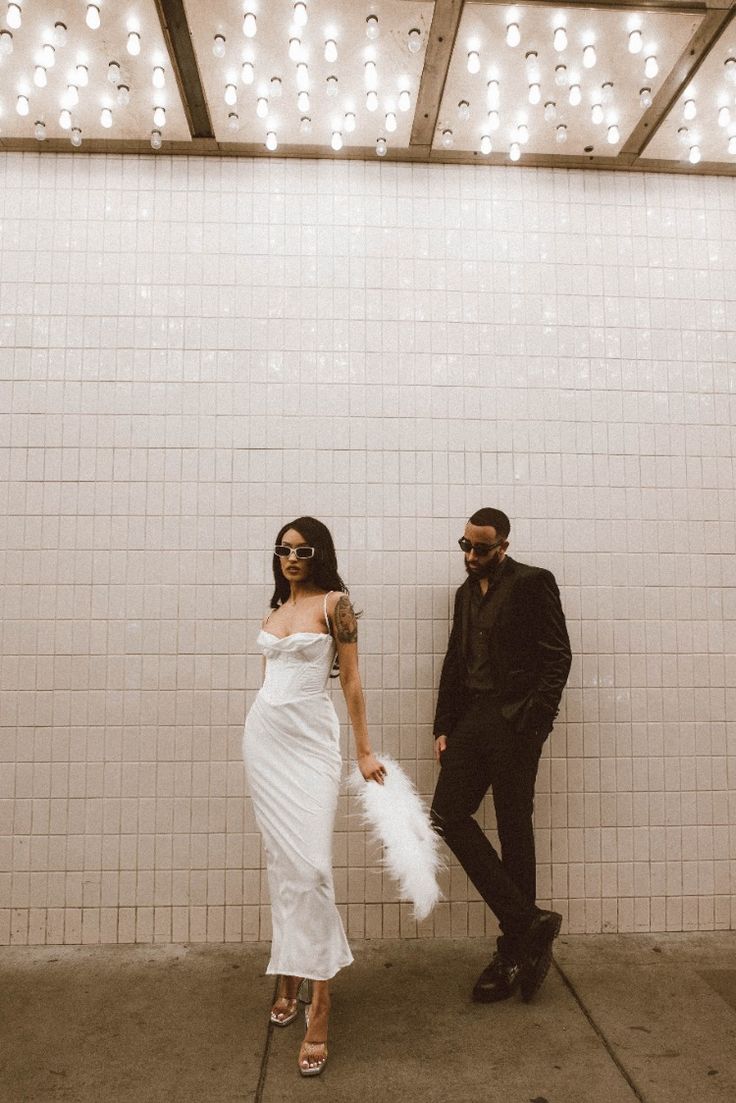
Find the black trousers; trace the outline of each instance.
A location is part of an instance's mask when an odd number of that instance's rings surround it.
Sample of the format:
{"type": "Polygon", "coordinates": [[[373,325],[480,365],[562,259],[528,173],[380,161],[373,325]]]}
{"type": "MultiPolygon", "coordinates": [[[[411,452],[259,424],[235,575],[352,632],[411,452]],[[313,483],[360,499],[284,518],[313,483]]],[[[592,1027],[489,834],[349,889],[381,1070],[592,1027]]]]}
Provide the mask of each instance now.
{"type": "Polygon", "coordinates": [[[536,776],[544,737],[519,733],[501,715],[494,696],[476,691],[470,693],[464,714],[447,739],[447,747],[441,758],[441,770],[434,796],[431,814],[433,824],[457,858],[478,892],[497,917],[502,933],[498,949],[512,956],[517,952],[521,938],[536,915],[536,864],[532,817],[536,776]],[[492,792],[501,851],[499,855],[473,816],[490,787],[492,792]]]}

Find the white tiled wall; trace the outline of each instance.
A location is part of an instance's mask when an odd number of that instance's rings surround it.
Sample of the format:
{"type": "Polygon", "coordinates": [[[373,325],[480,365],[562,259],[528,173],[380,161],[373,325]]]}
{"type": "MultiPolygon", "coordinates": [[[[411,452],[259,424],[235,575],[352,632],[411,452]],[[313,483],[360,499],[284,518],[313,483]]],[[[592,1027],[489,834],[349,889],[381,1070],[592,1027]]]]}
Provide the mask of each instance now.
{"type": "MultiPolygon", "coordinates": [[[[361,619],[362,664],[374,741],[406,764],[427,796],[432,791],[431,720],[453,589],[464,577],[456,540],[470,511],[495,504],[512,516],[512,555],[553,569],[560,583],[576,659],[562,712],[541,764],[536,814],[541,898],[564,912],[569,931],[698,930],[736,926],[736,498],[733,485],[736,402],[736,193],[732,179],[360,163],[6,155],[0,161],[0,485],[2,540],[2,698],[0,704],[0,942],[26,943],[257,939],[269,935],[265,876],[240,762],[241,724],[261,676],[253,639],[269,595],[270,544],[282,521],[310,511],[331,525],[361,619]]],[[[418,931],[343,804],[336,839],[336,887],[352,936],[479,935],[494,928],[457,865],[449,867],[446,900],[418,931]]]]}

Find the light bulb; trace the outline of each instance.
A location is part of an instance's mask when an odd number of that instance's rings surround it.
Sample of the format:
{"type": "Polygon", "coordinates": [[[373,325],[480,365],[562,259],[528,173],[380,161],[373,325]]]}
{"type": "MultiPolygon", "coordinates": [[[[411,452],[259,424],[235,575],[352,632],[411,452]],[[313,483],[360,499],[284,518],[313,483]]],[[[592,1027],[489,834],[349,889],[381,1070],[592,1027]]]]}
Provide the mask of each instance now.
{"type": "Polygon", "coordinates": [[[512,142],[509,149],[509,157],[511,161],[515,162],[519,160],[521,155],[521,148],[518,142],[512,142]]]}
{"type": "Polygon", "coordinates": [[[119,81],[121,72],[119,64],[115,61],[111,61],[108,66],[107,78],[110,83],[117,85],[118,81],[119,81]]]}
{"type": "Polygon", "coordinates": [[[728,57],[724,63],[724,68],[726,79],[732,83],[736,82],[736,58],[732,57],[728,57]]]}
{"type": "Polygon", "coordinates": [[[78,64],[75,70],[75,74],[78,87],[87,87],[89,80],[89,75],[87,66],[83,64],[78,64]]]}
{"type": "Polygon", "coordinates": [[[275,151],[278,146],[277,134],[273,131],[268,131],[266,137],[266,148],[270,151],[275,151]]]}
{"type": "Polygon", "coordinates": [[[40,88],[46,87],[47,83],[47,73],[45,68],[38,64],[34,69],[33,81],[36,86],[40,88]]]}
{"type": "Polygon", "coordinates": [[[266,97],[258,97],[256,107],[256,113],[259,118],[266,118],[268,114],[268,101],[266,97]]]}
{"type": "Polygon", "coordinates": [[[128,86],[124,84],[119,84],[117,91],[117,101],[120,106],[127,106],[130,101],[130,90],[128,86]]]}
{"type": "Polygon", "coordinates": [[[365,78],[367,85],[371,87],[375,85],[377,77],[377,69],[375,61],[369,58],[364,65],[365,78]]]}
{"type": "Polygon", "coordinates": [[[486,134],[481,136],[480,145],[480,150],[482,154],[487,155],[492,152],[492,142],[490,136],[486,134]]]}
{"type": "Polygon", "coordinates": [[[338,93],[338,81],[336,76],[331,75],[326,78],[326,94],[330,97],[335,97],[338,93]]]}
{"type": "Polygon", "coordinates": [[[219,59],[225,56],[226,40],[224,36],[220,34],[216,34],[213,39],[212,54],[219,59]]]}
{"type": "Polygon", "coordinates": [[[234,106],[237,102],[237,86],[231,83],[228,83],[225,88],[224,97],[225,103],[229,106],[234,106]]]}
{"type": "Polygon", "coordinates": [[[111,128],[113,124],[113,118],[111,108],[103,108],[100,115],[100,122],[103,127],[107,129],[111,128]]]}
{"type": "Polygon", "coordinates": [[[346,132],[351,133],[355,131],[356,125],[356,115],[352,112],[346,112],[344,119],[344,128],[346,132]]]}
{"type": "Polygon", "coordinates": [[[557,116],[557,111],[555,101],[546,101],[544,107],[544,119],[549,122],[553,121],[557,116]]]}
{"type": "Polygon", "coordinates": [[[82,133],[80,127],[75,127],[71,129],[70,140],[73,147],[78,148],[82,145],[82,133]]]}
{"type": "Polygon", "coordinates": [[[718,116],[718,125],[722,127],[728,126],[730,122],[730,111],[728,106],[723,106],[719,109],[718,116]]]}
{"type": "Polygon", "coordinates": [[[0,53],[7,56],[13,52],[13,36],[11,32],[3,29],[0,33],[0,53]]]}
{"type": "Polygon", "coordinates": [[[324,57],[327,62],[331,64],[337,61],[338,54],[337,45],[334,39],[326,39],[324,47],[324,57]]]}
{"type": "Polygon", "coordinates": [[[488,81],[487,86],[487,107],[493,109],[498,108],[500,101],[500,89],[498,80],[494,79],[488,81]]]}
{"type": "Polygon", "coordinates": [[[99,28],[101,20],[100,19],[100,10],[97,4],[90,3],[87,7],[86,12],[86,23],[89,28],[95,30],[99,28]]]}
{"type": "Polygon", "coordinates": [[[16,3],[9,3],[7,13],[6,19],[8,27],[14,30],[21,28],[22,18],[22,11],[20,6],[16,3]]]}
{"type": "Polygon", "coordinates": [[[470,106],[469,102],[465,100],[461,100],[458,104],[458,116],[461,120],[466,121],[470,118],[470,106]]]}
{"type": "Polygon", "coordinates": [[[603,103],[611,103],[613,98],[613,91],[614,87],[613,82],[608,81],[601,84],[601,95],[603,103]]]}
{"type": "Polygon", "coordinates": [[[35,125],[34,130],[35,138],[39,141],[44,141],[46,137],[46,131],[45,122],[38,120],[35,125]]]}
{"type": "Polygon", "coordinates": [[[596,65],[597,57],[595,47],[591,42],[583,48],[583,66],[588,69],[592,68],[596,65]]]}
{"type": "Polygon", "coordinates": [[[691,164],[696,164],[700,162],[701,158],[701,153],[700,149],[698,145],[694,145],[690,147],[688,159],[691,164]]]}
{"type": "Polygon", "coordinates": [[[685,100],[683,107],[683,117],[689,121],[695,118],[697,114],[697,107],[695,101],[691,98],[685,100]]]}
{"type": "Polygon", "coordinates": [[[387,152],[387,142],[385,138],[379,137],[376,142],[376,154],[380,157],[384,157],[387,152]]]}
{"type": "Polygon", "coordinates": [[[517,126],[517,139],[520,144],[527,144],[529,139],[529,133],[527,125],[522,123],[517,126]]]}
{"type": "Polygon", "coordinates": [[[79,95],[77,86],[73,84],[69,84],[63,97],[64,106],[71,108],[77,105],[79,101],[79,95]]]}
{"type": "Polygon", "coordinates": [[[525,65],[528,79],[532,82],[538,82],[539,78],[538,71],[538,56],[537,52],[532,50],[527,52],[525,56],[525,65]]]}
{"type": "Polygon", "coordinates": [[[640,106],[645,109],[649,108],[652,104],[652,97],[651,88],[647,87],[642,87],[639,92],[639,98],[640,106]]]}
{"type": "Polygon", "coordinates": [[[728,153],[734,155],[732,154],[736,154],[736,134],[729,137],[728,146],[728,153]]]}
{"type": "Polygon", "coordinates": [[[654,78],[658,74],[659,68],[657,59],[655,55],[651,55],[646,58],[645,65],[645,76],[650,79],[654,78]]]}
{"type": "Polygon", "coordinates": [[[454,138],[452,130],[448,129],[443,129],[441,137],[441,143],[444,148],[448,149],[452,147],[454,142],[454,138]]]}
{"type": "Polygon", "coordinates": [[[305,91],[300,91],[297,96],[297,104],[301,112],[309,112],[310,103],[309,94],[305,91]]]}
{"type": "Polygon", "coordinates": [[[133,56],[137,56],[140,54],[141,46],[141,38],[139,32],[132,31],[128,34],[127,43],[127,51],[133,56]]]}
{"type": "Polygon", "coordinates": [[[155,88],[161,89],[165,87],[165,69],[161,66],[154,66],[152,73],[152,83],[155,88]]]}
{"type": "Polygon", "coordinates": [[[55,47],[49,43],[45,43],[42,48],[41,53],[41,63],[48,69],[53,68],[55,61],[55,47]]]}
{"type": "Polygon", "coordinates": [[[304,26],[308,20],[308,13],[306,4],[301,0],[295,0],[293,8],[293,17],[294,23],[298,26],[304,26]]]}
{"type": "Polygon", "coordinates": [[[478,51],[472,50],[468,52],[467,59],[467,68],[469,73],[474,74],[478,73],[480,69],[480,57],[478,51]]]}
{"type": "Polygon", "coordinates": [[[241,71],[241,80],[243,84],[248,85],[252,84],[254,80],[254,65],[249,61],[245,61],[242,66],[241,71]]]}
{"type": "Polygon", "coordinates": [[[71,113],[68,109],[64,108],[60,111],[59,120],[59,126],[65,130],[70,130],[72,120],[71,113]]]}
{"type": "Polygon", "coordinates": [[[487,124],[490,130],[494,131],[498,129],[500,125],[500,119],[499,112],[495,110],[490,110],[487,115],[487,124]]]}
{"type": "Polygon", "coordinates": [[[282,93],[282,83],[280,77],[275,76],[270,79],[270,96],[275,99],[281,98],[282,93]]]}
{"type": "Polygon", "coordinates": [[[301,40],[297,37],[292,37],[289,41],[289,51],[288,49],[289,58],[294,61],[299,61],[301,54],[301,40]]]}
{"type": "Polygon", "coordinates": [[[568,42],[566,30],[564,26],[559,26],[554,30],[553,39],[553,43],[554,49],[558,52],[563,52],[567,47],[568,42]]]}
{"type": "Polygon", "coordinates": [[[642,48],[642,37],[641,30],[637,28],[630,31],[628,42],[628,49],[630,53],[635,54],[639,53],[642,48]]]}
{"type": "Polygon", "coordinates": [[[154,106],[153,115],[154,128],[161,129],[166,123],[166,113],[164,107],[160,106],[154,106]]]}
{"type": "Polygon", "coordinates": [[[591,110],[591,118],[594,125],[599,125],[603,122],[604,114],[602,104],[598,103],[593,103],[591,110]]]}
{"type": "Polygon", "coordinates": [[[689,140],[689,132],[687,127],[682,126],[677,129],[677,136],[681,144],[686,145],[689,140]]]}
{"type": "Polygon", "coordinates": [[[150,140],[151,147],[155,150],[159,150],[162,145],[162,136],[159,131],[154,129],[151,133],[150,140]]]}
{"type": "Polygon", "coordinates": [[[567,127],[563,124],[559,124],[556,128],[555,135],[555,139],[558,144],[564,144],[567,140],[567,127]]]}
{"type": "Polygon", "coordinates": [[[529,85],[528,98],[530,104],[538,104],[541,100],[541,86],[535,82],[529,85]]]}
{"type": "Polygon", "coordinates": [[[29,113],[29,101],[27,96],[21,94],[17,96],[16,105],[16,110],[19,116],[27,116],[29,113]]]}
{"type": "Polygon", "coordinates": [[[303,134],[310,134],[312,129],[311,118],[308,116],[303,116],[300,120],[300,132],[303,134]]]}
{"type": "Polygon", "coordinates": [[[239,116],[234,112],[228,112],[228,126],[231,131],[237,131],[239,128],[239,116]]]}
{"type": "Polygon", "coordinates": [[[560,64],[555,67],[555,84],[560,87],[563,87],[567,82],[567,69],[564,64],[560,64]]]}
{"type": "Polygon", "coordinates": [[[578,106],[580,103],[582,98],[581,89],[579,84],[574,83],[569,86],[569,101],[572,106],[578,106]]]}
{"type": "Polygon", "coordinates": [[[301,91],[306,91],[309,87],[309,70],[307,65],[304,61],[297,64],[296,71],[296,79],[297,89],[301,91]]]}
{"type": "Polygon", "coordinates": [[[399,109],[404,112],[410,110],[411,104],[411,95],[409,90],[403,89],[399,94],[398,103],[399,109]]]}
{"type": "Polygon", "coordinates": [[[369,39],[373,40],[377,38],[380,32],[378,18],[374,13],[366,17],[366,34],[369,39]]]}
{"type": "Polygon", "coordinates": [[[508,46],[513,48],[519,45],[521,38],[519,26],[517,22],[511,22],[507,24],[506,33],[506,42],[508,46]]]}
{"type": "Polygon", "coordinates": [[[343,148],[343,140],[342,135],[340,131],[333,131],[331,141],[331,145],[332,149],[336,152],[343,148]]]}
{"type": "Polygon", "coordinates": [[[396,131],[397,127],[397,121],[395,113],[391,112],[387,112],[385,118],[385,126],[387,131],[392,133],[396,131]]]}
{"type": "Polygon", "coordinates": [[[242,28],[244,36],[248,38],[252,38],[256,36],[257,30],[257,22],[256,15],[251,11],[244,12],[242,28]]]}
{"type": "Polygon", "coordinates": [[[613,124],[608,127],[607,134],[607,140],[609,144],[614,145],[618,143],[620,136],[619,129],[616,124],[613,124]]]}
{"type": "Polygon", "coordinates": [[[421,48],[421,31],[417,28],[412,28],[408,34],[407,44],[408,48],[411,53],[418,53],[421,48]]]}
{"type": "Polygon", "coordinates": [[[366,107],[369,112],[374,112],[378,106],[378,96],[375,90],[369,90],[366,95],[366,107]]]}
{"type": "Polygon", "coordinates": [[[67,41],[67,26],[63,22],[59,21],[54,24],[53,36],[56,46],[63,47],[67,41]]]}

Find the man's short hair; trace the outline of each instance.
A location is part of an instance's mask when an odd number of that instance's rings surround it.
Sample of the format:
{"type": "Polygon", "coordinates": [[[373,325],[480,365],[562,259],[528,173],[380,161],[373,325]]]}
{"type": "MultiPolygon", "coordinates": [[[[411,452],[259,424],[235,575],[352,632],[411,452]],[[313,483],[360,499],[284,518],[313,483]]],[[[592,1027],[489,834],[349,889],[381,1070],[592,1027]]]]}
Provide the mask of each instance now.
{"type": "Polygon", "coordinates": [[[489,507],[485,507],[476,511],[469,519],[469,523],[479,526],[489,526],[494,528],[499,538],[507,539],[510,533],[510,521],[507,515],[501,511],[497,509],[489,507]]]}

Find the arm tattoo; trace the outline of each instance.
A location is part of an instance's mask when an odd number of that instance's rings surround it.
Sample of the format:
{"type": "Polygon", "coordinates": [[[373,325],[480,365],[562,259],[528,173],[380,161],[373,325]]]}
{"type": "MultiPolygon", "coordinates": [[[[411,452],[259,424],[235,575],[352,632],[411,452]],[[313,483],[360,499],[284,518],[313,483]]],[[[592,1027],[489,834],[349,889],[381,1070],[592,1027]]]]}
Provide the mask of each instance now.
{"type": "Polygon", "coordinates": [[[348,596],[342,596],[337,603],[333,615],[335,626],[335,636],[337,641],[341,643],[356,643],[358,637],[356,617],[348,596]]]}

